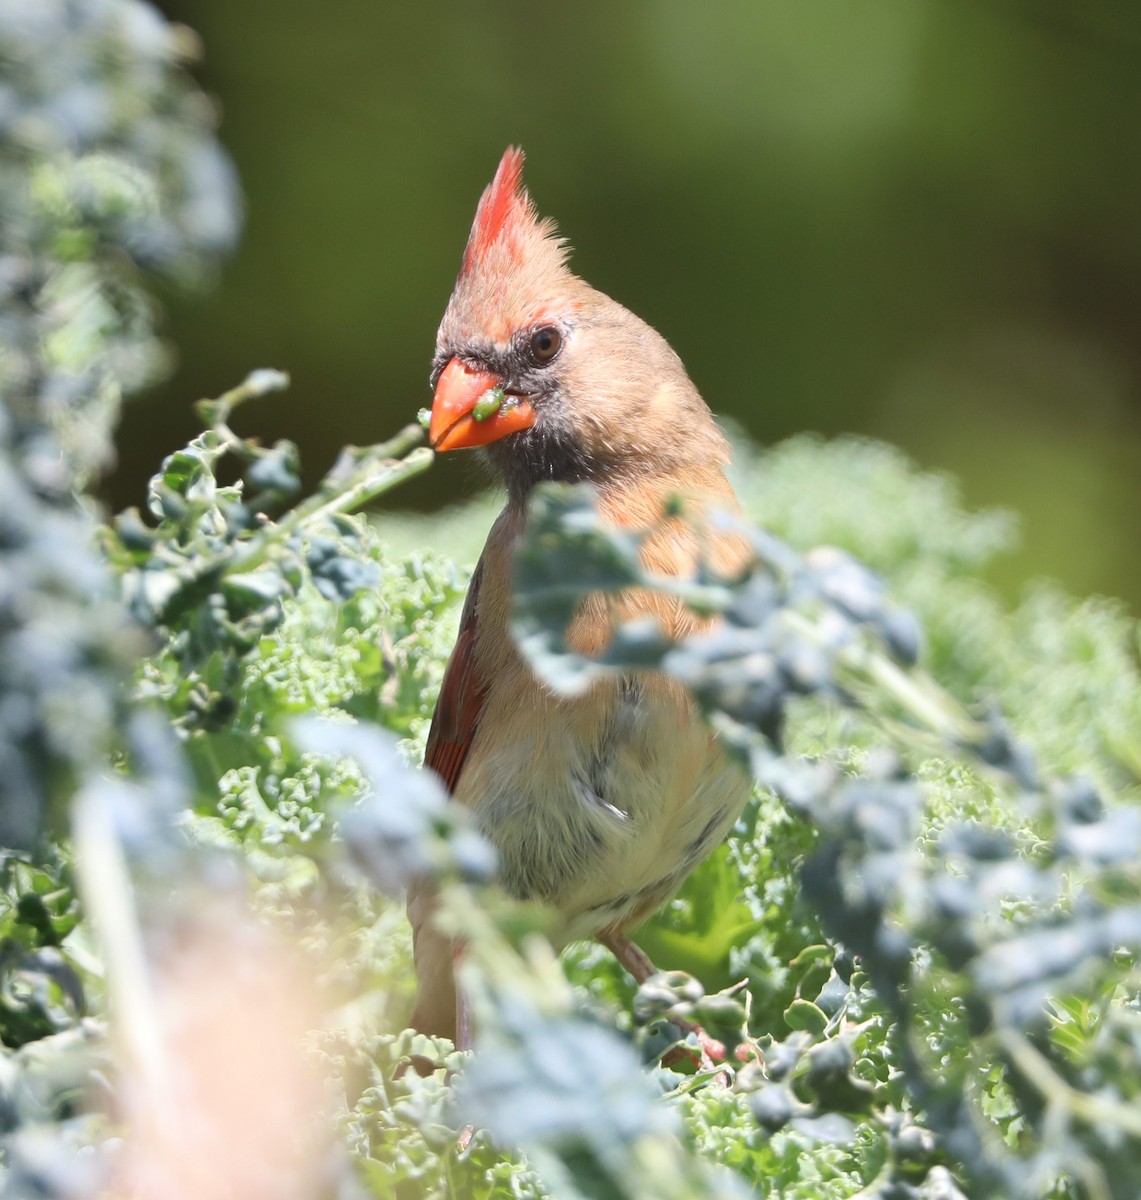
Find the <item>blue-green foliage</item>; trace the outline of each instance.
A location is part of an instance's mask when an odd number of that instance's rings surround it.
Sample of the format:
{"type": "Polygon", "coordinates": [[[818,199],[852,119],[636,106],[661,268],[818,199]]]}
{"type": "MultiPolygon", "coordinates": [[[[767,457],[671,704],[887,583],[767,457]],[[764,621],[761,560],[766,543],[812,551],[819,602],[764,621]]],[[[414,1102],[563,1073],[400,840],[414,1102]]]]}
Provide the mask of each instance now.
{"type": "MultiPolygon", "coordinates": [[[[1127,622],[1108,605],[1071,606],[1055,593],[1037,592],[1013,622],[1004,618],[984,588],[963,573],[971,551],[925,554],[921,529],[908,530],[911,508],[870,510],[867,486],[860,499],[872,551],[893,545],[908,557],[892,564],[918,600],[938,600],[928,581],[953,577],[990,626],[990,662],[966,653],[947,674],[981,703],[968,712],[928,676],[907,669],[918,645],[915,626],[889,605],[878,581],[836,547],[799,555],[769,535],[753,534],[759,562],[743,579],[656,580],[642,572],[629,536],[603,530],[581,488],[541,494],[518,561],[516,627],[522,648],[557,686],[573,689],[600,670],[657,663],[689,684],[721,734],[748,756],[761,783],[814,828],[798,880],[825,933],[858,955],[855,974],[825,951],[776,1022],[764,1007],[759,1032],[798,1031],[765,1052],[769,1080],[774,1056],[791,1056],[798,1086],[760,1085],[764,1124],[783,1129],[804,1112],[860,1111],[885,1105],[879,1186],[904,1187],[922,1163],[896,1149],[890,1110],[912,1107],[942,1138],[923,1135],[932,1152],[951,1154],[977,1188],[1003,1195],[1035,1195],[1056,1175],[1126,1196],[1138,1171],[1139,1129],[1133,1114],[1141,1063],[1126,1047],[1134,1016],[1133,972],[1141,925],[1135,725],[1138,685],[1127,622]],[[567,650],[561,639],[577,578],[588,586],[654,586],[724,615],[725,625],[676,649],[661,645],[641,626],[617,635],[601,667],[567,650]],[[1023,672],[1041,673],[1045,664],[1076,682],[1104,670],[1106,690],[1118,703],[1079,718],[1111,733],[1085,739],[1084,756],[1049,741],[1060,732],[1057,711],[1028,718],[1023,672]],[[1101,1034],[1115,1049],[1074,1069],[1070,1009],[1087,1011],[1089,995],[1099,995],[1101,1034]],[[1083,767],[1091,775],[1044,779],[1035,757],[1057,769],[1083,767]],[[1042,1138],[1034,1118],[1050,1111],[1055,1134],[1042,1138]],[[1080,669],[1066,627],[1082,629],[1080,669]],[[985,1119],[1006,1112],[1006,1137],[985,1119]]],[[[878,459],[885,497],[897,498],[909,472],[890,451],[864,445],[823,447],[801,442],[769,455],[779,480],[782,454],[816,484],[827,462],[838,500],[853,474],[878,459]]],[[[770,918],[741,878],[722,893],[741,908],[733,965],[751,979],[772,964],[770,918]],[[747,916],[759,920],[760,936],[747,939],[747,916]]],[[[923,502],[940,485],[919,480],[917,506],[937,549],[941,528],[970,523],[923,502]]],[[[685,895],[671,917],[673,944],[707,939],[685,895]]],[[[859,551],[861,530],[838,505],[829,530],[859,551]]],[[[757,845],[756,822],[748,816],[734,847],[757,845]]],[[[702,870],[708,877],[726,869],[715,860],[702,870]]],[[[817,523],[828,513],[814,496],[817,523]]]]}
{"type": "MultiPolygon", "coordinates": [[[[202,273],[235,238],[238,222],[232,171],[212,136],[212,110],[179,68],[193,44],[138,0],[4,2],[0,4],[0,848],[0,1126],[5,1135],[4,1186],[20,1196],[79,1186],[95,1159],[47,1153],[41,1131],[52,1118],[71,1118],[98,1096],[90,1049],[102,1058],[100,1030],[83,1016],[100,1002],[101,974],[74,892],[66,828],[69,803],[79,787],[98,787],[112,757],[147,758],[146,747],[135,744],[123,690],[145,645],[117,598],[115,579],[95,547],[95,523],[78,494],[108,459],[122,393],[152,378],[164,355],[153,331],[151,302],[140,286],[142,268],[183,276],[202,273]]],[[[65,1143],[88,1137],[90,1124],[79,1120],[61,1128],[65,1143]]]]}
{"type": "Polygon", "coordinates": [[[13,1047],[83,1009],[78,976],[61,945],[76,912],[64,851],[52,841],[63,832],[66,804],[77,785],[101,770],[110,754],[124,752],[121,683],[130,674],[142,646],[117,599],[111,575],[93,546],[94,522],[77,501],[77,491],[108,458],[121,393],[150,379],[162,353],[153,333],[150,301],[139,285],[142,266],[180,274],[202,271],[237,235],[236,202],[230,169],[212,137],[210,109],[179,69],[188,44],[147,5],[127,0],[82,4],[55,0],[33,3],[0,3],[0,641],[0,845],[5,845],[1,908],[4,993],[0,1037],[13,1047]]]}
{"type": "Polygon", "coordinates": [[[141,288],[140,268],[184,277],[201,275],[235,241],[239,225],[237,191],[232,168],[214,139],[212,107],[179,68],[195,53],[193,36],[170,25],[141,0],[38,0],[6,0],[0,7],[0,224],[4,241],[0,290],[6,340],[0,378],[10,415],[48,425],[67,457],[68,473],[55,481],[65,486],[107,463],[121,394],[152,379],[163,358],[154,334],[152,304],[141,288]]]}
{"type": "MultiPolygon", "coordinates": [[[[240,404],[286,383],[265,371],[200,409],[205,431],[159,467],[145,503],[96,536],[80,492],[107,457],[121,393],[145,380],[161,360],[140,271],[200,274],[236,234],[232,175],[210,134],[210,108],[178,69],[189,42],[138,0],[0,0],[0,1040],[0,1187],[9,1195],[93,1195],[117,1142],[106,1134],[114,1069],[130,1070],[105,1036],[106,988],[120,988],[120,1034],[132,1036],[132,995],[81,904],[109,888],[144,915],[145,945],[175,947],[205,888],[245,890],[259,922],[288,933],[334,1019],[309,1044],[352,1164],[324,1181],[336,1195],[645,1198],[754,1194],[778,1197],[1133,1196],[1139,1171],[1138,985],[1141,714],[1136,628],[1119,606],[1038,586],[1009,614],[984,583],[988,563],[1012,538],[1008,517],[964,512],[949,481],[921,474],[888,446],[798,439],[763,453],[738,445],[735,472],[760,563],[745,579],[646,580],[633,536],[604,530],[584,493],[543,492],[520,560],[518,628],[524,648],[558,686],[583,687],[596,671],[655,665],[682,677],[715,727],[755,770],[760,786],[736,831],[638,937],[667,972],[635,990],[599,946],[573,946],[558,963],[541,937],[544,914],[509,903],[486,883],[495,857],[432,777],[408,772],[420,754],[470,562],[449,559],[443,525],[359,516],[361,507],[430,463],[411,429],[382,446],[347,451],[311,497],[300,499],[297,448],[239,437],[230,424],[240,404]],[[464,975],[479,1029],[476,1058],[405,1030],[412,970],[400,889],[425,877],[438,887],[443,918],[466,943],[464,975]],[[601,665],[567,654],[560,634],[585,587],[668,586],[724,626],[676,648],[645,626],[622,631],[601,665]],[[663,1055],[693,1019],[726,1043],[730,1057],[713,1073],[663,1055]],[[411,1056],[441,1064],[426,1078],[405,1069],[411,1056]]],[[[480,508],[448,519],[448,534],[486,522],[480,508]]]]}
{"type": "Polygon", "coordinates": [[[135,651],[120,608],[112,598],[109,577],[91,546],[91,522],[74,504],[74,488],[107,460],[121,393],[149,379],[160,353],[137,271],[142,266],[180,272],[200,270],[236,237],[236,207],[230,170],[212,137],[209,108],[178,69],[185,43],[149,6],[129,0],[84,5],[49,0],[43,4],[5,3],[0,6],[0,318],[4,347],[0,360],[0,539],[7,583],[0,591],[0,769],[8,789],[0,820],[4,844],[33,845],[51,805],[86,767],[104,757],[114,740],[116,681],[135,651]]]}

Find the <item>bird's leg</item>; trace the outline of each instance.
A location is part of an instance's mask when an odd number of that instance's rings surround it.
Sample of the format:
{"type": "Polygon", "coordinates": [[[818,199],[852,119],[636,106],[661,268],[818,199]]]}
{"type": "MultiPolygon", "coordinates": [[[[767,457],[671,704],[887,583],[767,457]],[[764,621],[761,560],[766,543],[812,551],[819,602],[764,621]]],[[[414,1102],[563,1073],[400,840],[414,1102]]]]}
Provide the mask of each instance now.
{"type": "MultiPolygon", "coordinates": [[[[434,887],[428,880],[417,880],[409,887],[408,912],[413,929],[413,946],[418,985],[416,1003],[410,1021],[411,1027],[426,1035],[450,1039],[458,1049],[470,1049],[471,1031],[467,1002],[457,984],[457,974],[464,948],[464,942],[450,937],[437,926],[438,897],[434,887]]],[[[410,1064],[420,1075],[428,1075],[437,1069],[438,1063],[423,1055],[414,1055],[410,1064]]]]}
{"type": "Polygon", "coordinates": [[[658,969],[646,953],[635,943],[617,928],[611,928],[600,931],[597,935],[598,941],[613,953],[619,962],[633,977],[640,986],[652,975],[658,973],[658,969]]]}
{"type": "MultiPolygon", "coordinates": [[[[659,973],[658,969],[646,953],[619,929],[613,927],[600,931],[597,935],[599,942],[613,953],[619,962],[640,985],[653,975],[659,973]]],[[[711,1037],[697,1024],[680,1018],[670,1017],[670,1022],[678,1027],[686,1034],[693,1033],[700,1049],[698,1062],[702,1070],[718,1071],[717,1063],[723,1062],[726,1056],[726,1049],[723,1043],[711,1037]]],[[[663,1065],[670,1065],[683,1055],[692,1059],[694,1055],[683,1047],[678,1047],[663,1058],[663,1065]]]]}
{"type": "MultiPolygon", "coordinates": [[[[453,977],[455,981],[455,1037],[454,1044],[457,1049],[468,1050],[472,1049],[472,1034],[469,1005],[465,994],[458,981],[460,960],[463,950],[463,942],[456,942],[453,948],[453,977]]],[[[461,1152],[467,1151],[474,1133],[474,1125],[468,1124],[459,1131],[457,1141],[461,1152]]]]}
{"type": "Polygon", "coordinates": [[[468,1050],[472,1049],[472,1034],[469,1005],[463,990],[458,984],[459,966],[464,947],[462,942],[457,942],[453,948],[453,979],[457,981],[455,985],[455,1033],[454,1044],[457,1049],[468,1050]]]}

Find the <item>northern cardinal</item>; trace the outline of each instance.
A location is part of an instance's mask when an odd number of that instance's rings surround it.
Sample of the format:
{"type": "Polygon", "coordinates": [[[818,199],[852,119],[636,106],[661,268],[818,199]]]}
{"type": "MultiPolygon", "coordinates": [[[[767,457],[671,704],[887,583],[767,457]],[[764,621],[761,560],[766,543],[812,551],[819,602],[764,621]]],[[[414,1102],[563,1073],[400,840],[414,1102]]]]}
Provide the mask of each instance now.
{"type": "MultiPolygon", "coordinates": [[[[437,452],[483,446],[506,484],[507,498],[474,571],[428,738],[425,760],[499,851],[501,884],[514,896],[544,901],[557,914],[556,944],[596,935],[640,982],[656,969],[626,934],[676,893],[689,872],[721,842],[743,809],[750,785],[699,717],[681,685],[650,671],[600,680],[575,699],[557,694],[524,663],[508,632],[513,545],[525,525],[529,492],[539,480],[591,481],[604,521],[652,532],[642,548],[645,565],[662,575],[690,572],[703,552],[713,566],[729,573],[749,554],[743,539],[710,531],[701,546],[691,527],[667,515],[667,504],[679,496],[691,518],[711,509],[736,509],[725,473],[728,445],[675,352],[652,327],[569,271],[566,246],[551,222],[540,219],[522,183],[523,151],[509,147],[479,202],[456,284],[437,335],[429,438],[437,452]]],[[[452,945],[433,923],[433,894],[426,884],[409,892],[419,993],[411,1024],[423,1032],[466,1041],[467,1030],[458,1021],[452,945]]],[[[685,606],[656,594],[632,592],[616,597],[587,597],[567,639],[587,654],[605,647],[614,621],[652,615],[676,639],[702,627],[685,606]]]]}

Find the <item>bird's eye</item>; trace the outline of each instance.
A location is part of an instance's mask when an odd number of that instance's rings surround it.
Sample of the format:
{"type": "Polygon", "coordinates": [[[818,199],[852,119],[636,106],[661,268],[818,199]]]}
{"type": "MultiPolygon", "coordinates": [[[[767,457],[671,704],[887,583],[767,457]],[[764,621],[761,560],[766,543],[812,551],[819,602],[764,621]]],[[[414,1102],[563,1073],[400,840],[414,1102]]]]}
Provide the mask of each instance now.
{"type": "Polygon", "coordinates": [[[559,330],[553,327],[543,327],[532,333],[530,340],[530,349],[535,362],[540,365],[545,365],[551,362],[558,354],[562,345],[562,336],[559,330]]]}

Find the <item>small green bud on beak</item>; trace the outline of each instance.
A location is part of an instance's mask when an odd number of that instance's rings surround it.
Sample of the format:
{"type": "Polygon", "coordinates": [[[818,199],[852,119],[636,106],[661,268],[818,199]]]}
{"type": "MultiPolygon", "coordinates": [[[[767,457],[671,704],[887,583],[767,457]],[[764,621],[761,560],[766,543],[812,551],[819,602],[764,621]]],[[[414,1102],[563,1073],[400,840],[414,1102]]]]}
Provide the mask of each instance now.
{"type": "Polygon", "coordinates": [[[494,387],[489,389],[480,396],[472,410],[472,419],[477,423],[488,419],[497,413],[504,403],[504,392],[502,387],[494,387]]]}
{"type": "Polygon", "coordinates": [[[418,411],[417,416],[417,420],[422,427],[426,430],[430,427],[431,413],[430,409],[421,407],[418,411]]]}

